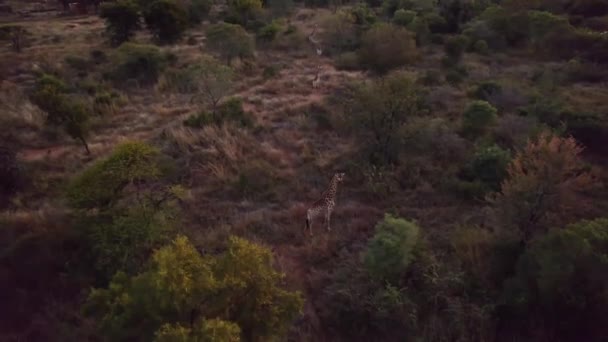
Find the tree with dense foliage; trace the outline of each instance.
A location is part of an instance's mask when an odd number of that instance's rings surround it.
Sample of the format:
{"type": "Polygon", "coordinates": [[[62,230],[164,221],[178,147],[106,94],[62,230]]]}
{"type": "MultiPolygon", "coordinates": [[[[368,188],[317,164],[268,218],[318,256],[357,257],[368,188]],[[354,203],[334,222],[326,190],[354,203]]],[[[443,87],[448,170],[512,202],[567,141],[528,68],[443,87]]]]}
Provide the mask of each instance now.
{"type": "Polygon", "coordinates": [[[228,4],[230,8],[239,18],[239,23],[246,27],[247,27],[249,20],[254,17],[255,14],[262,9],[262,0],[229,0],[228,4]]]}
{"type": "Polygon", "coordinates": [[[365,264],[370,273],[375,277],[384,281],[388,281],[396,284],[399,279],[407,269],[414,256],[420,233],[419,228],[416,224],[401,218],[397,218],[390,215],[386,214],[383,220],[376,225],[374,237],[370,240],[365,256],[365,264]]]}
{"type": "Polygon", "coordinates": [[[138,4],[133,0],[120,0],[116,2],[103,3],[101,7],[100,17],[105,19],[106,23],[106,29],[110,36],[111,40],[114,45],[119,45],[124,42],[129,40],[134,34],[136,30],[140,28],[140,17],[138,4]]]}
{"type": "Polygon", "coordinates": [[[48,74],[43,74],[38,80],[31,100],[42,110],[47,114],[46,120],[48,124],[61,127],[65,130],[68,135],[75,139],[80,141],[85,149],[87,154],[90,154],[87,138],[89,133],[89,122],[90,118],[89,109],[83,101],[76,97],[70,95],[64,82],[53,76],[48,74]]]}
{"type": "Polygon", "coordinates": [[[144,11],[144,19],[147,26],[157,40],[161,43],[173,43],[179,40],[182,36],[188,25],[188,15],[182,7],[173,0],[156,0],[146,7],[144,11]]]}
{"type": "Polygon", "coordinates": [[[137,185],[157,178],[160,172],[156,162],[158,150],[144,143],[138,142],[127,142],[118,146],[110,156],[96,163],[71,181],[67,190],[67,196],[71,205],[76,208],[82,208],[105,207],[118,200],[123,196],[122,190],[129,185],[137,186],[137,185]]]}
{"type": "Polygon", "coordinates": [[[373,27],[362,35],[361,46],[359,52],[359,56],[362,63],[372,70],[378,73],[385,73],[393,69],[410,63],[416,60],[418,56],[416,45],[415,38],[409,31],[402,27],[390,24],[380,24],[373,27]]]}
{"type": "Polygon", "coordinates": [[[286,291],[278,286],[282,275],[273,269],[271,252],[265,248],[239,238],[231,237],[226,252],[214,257],[201,256],[186,237],[180,236],[170,245],[164,247],[155,252],[148,270],[131,278],[119,272],[107,289],[94,289],[90,295],[86,306],[87,312],[101,317],[100,328],[102,335],[116,341],[132,340],[150,341],[154,335],[160,341],[167,338],[183,336],[186,332],[197,334],[219,333],[224,339],[213,340],[213,336],[203,336],[211,341],[236,341],[236,334],[239,330],[241,338],[247,341],[266,341],[283,335],[293,320],[299,313],[303,303],[299,293],[286,291]]]}
{"type": "Polygon", "coordinates": [[[585,341],[598,341],[606,336],[608,297],[605,292],[608,287],[608,219],[597,219],[590,221],[582,221],[568,226],[564,229],[555,229],[531,244],[519,261],[515,276],[506,283],[504,292],[505,306],[502,311],[503,319],[512,320],[520,330],[536,340],[542,338],[530,333],[539,325],[543,327],[541,333],[550,340],[585,341]]]}
{"type": "Polygon", "coordinates": [[[371,163],[378,164],[393,164],[397,162],[401,143],[400,133],[405,124],[410,118],[420,114],[422,110],[422,99],[413,79],[406,74],[398,73],[392,73],[372,83],[364,83],[355,87],[346,105],[346,119],[357,133],[361,135],[360,143],[368,150],[371,163]]]}
{"type": "Polygon", "coordinates": [[[124,82],[130,80],[136,80],[139,85],[149,85],[155,83],[168,64],[169,56],[161,51],[159,48],[153,45],[139,44],[127,42],[114,51],[110,57],[111,67],[106,76],[116,82],[124,85],[124,82]]]}
{"type": "Polygon", "coordinates": [[[228,23],[220,23],[212,26],[208,29],[206,34],[207,40],[206,42],[208,47],[216,52],[230,65],[232,60],[237,57],[241,59],[252,56],[254,49],[254,44],[253,39],[245,30],[242,26],[228,23]]]}
{"type": "Polygon", "coordinates": [[[214,1],[208,0],[190,0],[190,5],[189,3],[188,10],[189,20],[191,24],[199,24],[208,16],[214,1]]]}
{"type": "Polygon", "coordinates": [[[165,324],[155,334],[154,342],[241,342],[240,334],[241,332],[238,325],[231,322],[218,319],[211,319],[209,320],[199,320],[194,326],[190,326],[177,324],[165,324]]]}
{"type": "Polygon", "coordinates": [[[543,132],[535,141],[530,141],[525,148],[517,153],[507,168],[508,176],[502,184],[500,192],[491,197],[492,201],[505,225],[516,229],[522,243],[527,243],[540,232],[545,231],[548,215],[557,214],[570,207],[580,205],[577,193],[589,188],[592,181],[590,173],[585,170],[585,166],[581,159],[582,148],[572,137],[564,138],[543,132]]]}
{"type": "Polygon", "coordinates": [[[470,103],[465,110],[463,114],[462,130],[465,135],[472,138],[476,138],[486,133],[491,125],[495,123],[498,117],[497,114],[497,109],[487,102],[482,100],[477,100],[470,103]]]}

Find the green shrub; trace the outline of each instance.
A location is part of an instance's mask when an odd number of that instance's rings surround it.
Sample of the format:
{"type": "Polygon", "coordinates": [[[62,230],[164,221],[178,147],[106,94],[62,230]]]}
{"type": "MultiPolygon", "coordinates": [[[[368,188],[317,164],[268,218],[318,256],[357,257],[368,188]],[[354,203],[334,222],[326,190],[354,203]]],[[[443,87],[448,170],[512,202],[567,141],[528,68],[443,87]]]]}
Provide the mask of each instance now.
{"type": "Polygon", "coordinates": [[[484,81],[476,86],[475,90],[473,91],[472,96],[477,99],[486,101],[490,101],[491,97],[501,93],[502,91],[502,86],[498,83],[494,81],[484,81]]]}
{"type": "Polygon", "coordinates": [[[330,55],[354,51],[360,44],[359,33],[355,24],[355,19],[352,14],[344,10],[341,10],[330,16],[322,23],[323,29],[322,40],[326,46],[324,49],[324,53],[328,53],[330,55]]]}
{"type": "Polygon", "coordinates": [[[396,11],[395,10],[392,20],[393,23],[397,25],[403,26],[407,26],[414,20],[416,16],[416,12],[415,11],[400,9],[396,11]]]}
{"type": "Polygon", "coordinates": [[[266,25],[260,29],[257,33],[257,39],[264,42],[270,42],[274,40],[279,32],[281,31],[281,27],[278,22],[274,21],[269,24],[266,25]]]}
{"type": "Polygon", "coordinates": [[[355,52],[346,52],[339,55],[334,58],[334,64],[337,69],[342,70],[357,70],[361,67],[359,59],[359,55],[355,52]]]}
{"type": "Polygon", "coordinates": [[[486,132],[490,126],[494,124],[497,118],[497,110],[488,102],[481,100],[477,100],[468,105],[463,114],[462,130],[465,135],[472,138],[478,137],[486,132]]]}
{"type": "Polygon", "coordinates": [[[376,24],[377,18],[375,12],[366,4],[359,3],[351,8],[350,12],[354,20],[354,24],[358,27],[359,31],[363,31],[369,29],[375,22],[376,24]]]}
{"type": "Polygon", "coordinates": [[[510,152],[494,145],[482,149],[476,152],[470,166],[471,177],[484,183],[490,191],[499,191],[502,180],[507,176],[507,167],[511,159],[510,152]]]}
{"type": "MultiPolygon", "coordinates": [[[[466,70],[454,67],[450,67],[446,72],[445,77],[446,82],[450,84],[451,85],[456,86],[462,83],[465,79],[467,74],[466,75],[466,70]]],[[[448,60],[451,62],[450,58],[448,60]]]]}
{"type": "Polygon", "coordinates": [[[46,120],[48,124],[62,127],[69,136],[80,141],[88,154],[90,153],[87,141],[86,139],[89,133],[89,122],[90,116],[88,106],[79,98],[68,94],[68,89],[65,83],[61,80],[49,74],[42,74],[38,79],[33,93],[31,97],[33,103],[46,113],[46,120]]]}
{"type": "Polygon", "coordinates": [[[481,39],[479,40],[477,40],[473,45],[473,51],[479,54],[484,55],[488,54],[489,50],[489,48],[488,44],[485,40],[481,39]]]}
{"type": "Polygon", "coordinates": [[[409,75],[399,73],[394,73],[372,83],[363,83],[354,88],[346,101],[345,110],[349,113],[346,124],[358,137],[362,153],[366,154],[372,164],[381,165],[394,164],[398,163],[399,154],[403,147],[403,141],[401,135],[407,121],[423,112],[423,103],[420,89],[409,75]]]}
{"type": "Polygon", "coordinates": [[[416,41],[417,46],[421,46],[426,44],[430,42],[431,38],[431,33],[427,19],[417,16],[412,21],[408,26],[408,30],[415,33],[416,41]]]}
{"type": "Polygon", "coordinates": [[[461,59],[465,51],[469,45],[469,40],[467,36],[461,35],[456,35],[458,36],[449,37],[445,42],[444,48],[446,56],[452,60],[454,64],[458,63],[461,59]]]}
{"type": "Polygon", "coordinates": [[[65,57],[65,62],[67,65],[75,70],[82,72],[86,72],[89,69],[90,65],[89,61],[85,58],[78,56],[74,56],[70,55],[65,57]]]}
{"type": "Polygon", "coordinates": [[[99,161],[71,181],[67,188],[66,194],[71,206],[78,208],[85,208],[106,207],[119,199],[123,196],[122,191],[127,185],[156,179],[159,175],[159,169],[156,162],[158,151],[154,148],[146,144],[138,142],[130,142],[119,145],[108,158],[99,161]]]}
{"type": "Polygon", "coordinates": [[[608,280],[605,276],[608,272],[608,219],[597,219],[592,221],[583,221],[568,226],[564,229],[555,229],[532,244],[518,262],[516,275],[505,286],[504,295],[508,310],[502,311],[511,319],[522,324],[522,334],[531,329],[536,317],[542,317],[544,332],[568,340],[595,340],[602,338],[608,321],[606,314],[608,302],[603,289],[608,288],[608,280]]]}
{"type": "Polygon", "coordinates": [[[229,0],[228,5],[233,15],[237,17],[237,19],[235,23],[240,24],[245,27],[249,27],[250,20],[255,18],[256,14],[262,9],[263,2],[260,0],[229,0]]]}
{"type": "Polygon", "coordinates": [[[190,115],[183,123],[185,126],[195,128],[201,128],[214,122],[212,114],[206,111],[202,111],[199,113],[190,115]]]}
{"type": "Polygon", "coordinates": [[[105,19],[107,31],[113,44],[118,45],[130,39],[140,27],[140,16],[138,4],[132,0],[120,0],[116,2],[104,2],[101,6],[100,17],[105,19]]]}
{"type": "Polygon", "coordinates": [[[148,45],[129,43],[123,43],[110,57],[110,69],[108,73],[109,78],[118,83],[123,83],[131,79],[136,81],[142,85],[147,85],[155,83],[160,75],[168,65],[169,57],[158,48],[152,45],[148,45]]]}
{"type": "Polygon", "coordinates": [[[191,0],[188,8],[189,22],[192,24],[200,24],[208,15],[210,11],[214,1],[208,0],[191,0]]]}
{"type": "Polygon", "coordinates": [[[232,97],[227,100],[219,106],[217,115],[219,122],[229,121],[234,122],[246,127],[251,127],[253,124],[252,117],[244,111],[243,107],[242,98],[232,97]]]}
{"type": "Polygon", "coordinates": [[[397,284],[399,280],[405,273],[409,265],[415,257],[415,250],[419,240],[420,229],[417,225],[404,219],[385,214],[384,219],[376,225],[374,237],[369,242],[364,258],[365,265],[367,269],[375,278],[397,284]]]}
{"type": "Polygon", "coordinates": [[[120,271],[133,275],[141,269],[154,249],[160,247],[167,239],[171,230],[165,213],[150,206],[140,208],[132,207],[128,209],[111,211],[109,214],[97,216],[83,229],[91,247],[89,252],[93,255],[95,271],[108,281],[116,272],[120,271]]]}
{"type": "Polygon", "coordinates": [[[193,325],[183,324],[164,324],[155,334],[154,342],[186,342],[190,341],[207,342],[241,342],[241,330],[237,324],[227,321],[219,319],[212,319],[210,320],[202,320],[193,325]]]}
{"type": "Polygon", "coordinates": [[[415,40],[412,34],[404,28],[390,24],[379,24],[363,34],[359,56],[362,64],[378,73],[385,73],[392,69],[411,63],[418,58],[415,40]]]}
{"type": "Polygon", "coordinates": [[[147,27],[152,33],[155,38],[161,43],[173,43],[179,40],[182,36],[188,25],[188,15],[174,0],[156,0],[146,7],[144,11],[144,19],[147,27]]]}
{"type": "Polygon", "coordinates": [[[226,23],[212,25],[206,32],[207,41],[206,42],[208,47],[218,53],[226,62],[229,65],[234,58],[238,58],[242,59],[253,55],[254,47],[254,43],[252,39],[242,26],[226,23]]]}

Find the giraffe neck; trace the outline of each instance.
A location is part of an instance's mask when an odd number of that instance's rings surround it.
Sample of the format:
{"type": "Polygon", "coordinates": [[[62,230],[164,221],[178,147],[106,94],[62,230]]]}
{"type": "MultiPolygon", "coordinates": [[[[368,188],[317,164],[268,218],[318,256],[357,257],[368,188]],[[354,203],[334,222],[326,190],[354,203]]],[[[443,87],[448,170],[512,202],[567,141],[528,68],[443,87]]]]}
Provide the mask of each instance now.
{"type": "Polygon", "coordinates": [[[326,193],[326,198],[331,199],[335,198],[336,193],[337,191],[338,183],[337,178],[333,177],[331,181],[326,193]]]}

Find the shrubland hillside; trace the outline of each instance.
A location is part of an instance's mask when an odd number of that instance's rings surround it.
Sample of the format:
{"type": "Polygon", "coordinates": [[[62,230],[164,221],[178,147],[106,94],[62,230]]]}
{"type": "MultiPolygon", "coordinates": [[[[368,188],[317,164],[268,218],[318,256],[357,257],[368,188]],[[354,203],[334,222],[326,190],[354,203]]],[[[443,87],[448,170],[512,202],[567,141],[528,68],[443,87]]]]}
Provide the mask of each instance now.
{"type": "Polygon", "coordinates": [[[608,335],[608,192],[606,188],[608,128],[608,3],[604,0],[372,0],[361,2],[314,0],[210,0],[22,1],[0,0],[0,337],[0,341],[502,341],[604,341],[608,335]],[[307,213],[331,183],[338,186],[329,231],[323,209],[306,230],[307,213]],[[343,181],[333,183],[334,175],[343,173],[343,181]]]}

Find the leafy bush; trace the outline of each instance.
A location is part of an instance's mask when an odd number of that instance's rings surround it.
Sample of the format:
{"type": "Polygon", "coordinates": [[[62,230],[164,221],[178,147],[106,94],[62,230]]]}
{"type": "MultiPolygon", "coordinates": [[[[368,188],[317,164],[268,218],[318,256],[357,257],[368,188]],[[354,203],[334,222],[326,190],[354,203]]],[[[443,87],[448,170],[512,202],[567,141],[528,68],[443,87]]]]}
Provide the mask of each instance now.
{"type": "Polygon", "coordinates": [[[488,129],[497,119],[497,110],[490,103],[481,100],[477,100],[468,105],[463,114],[462,130],[464,134],[470,137],[477,137],[485,133],[488,129]]]}
{"type": "Polygon", "coordinates": [[[237,15],[239,19],[238,23],[243,25],[244,27],[248,27],[249,22],[262,7],[262,0],[228,0],[228,5],[233,13],[237,15]]]}
{"type": "Polygon", "coordinates": [[[429,24],[427,18],[416,16],[408,26],[408,30],[415,33],[416,41],[417,46],[421,46],[427,44],[431,39],[431,32],[429,28],[429,24]]]}
{"type": "Polygon", "coordinates": [[[383,220],[376,225],[374,237],[370,241],[364,258],[366,267],[373,276],[381,280],[397,284],[400,277],[404,274],[414,257],[420,233],[417,225],[404,219],[394,217],[388,214],[386,214],[383,220]]]}
{"type": "Polygon", "coordinates": [[[342,70],[356,70],[360,69],[360,65],[359,56],[356,52],[346,52],[339,55],[334,58],[334,64],[337,69],[342,70]]]}
{"type": "Polygon", "coordinates": [[[192,24],[198,24],[202,22],[208,15],[210,11],[214,1],[208,0],[191,0],[188,8],[189,22],[192,24]]]}
{"type": "Polygon", "coordinates": [[[172,324],[203,326],[208,329],[197,329],[196,334],[211,330],[228,336],[228,341],[235,340],[236,324],[241,332],[241,337],[246,340],[269,340],[283,335],[301,310],[303,302],[299,293],[286,291],[278,286],[282,276],[272,268],[272,254],[268,249],[239,238],[230,238],[227,251],[215,257],[201,256],[186,237],[181,236],[176,238],[172,244],[157,250],[154,254],[148,270],[131,278],[122,273],[116,275],[107,289],[94,289],[89,296],[85,309],[87,313],[99,316],[101,334],[112,340],[150,341],[156,333],[157,338],[184,334],[179,326],[166,326],[172,324]],[[225,323],[215,322],[211,324],[210,319],[225,319],[225,323]]]}
{"type": "Polygon", "coordinates": [[[404,28],[388,24],[379,24],[363,34],[359,56],[362,64],[379,73],[385,73],[392,69],[405,65],[412,62],[417,59],[418,55],[415,40],[412,34],[404,28]]]}
{"type": "Polygon", "coordinates": [[[348,114],[348,125],[360,136],[359,140],[363,151],[369,153],[369,161],[373,164],[385,165],[397,163],[399,154],[402,144],[402,140],[400,135],[407,120],[423,112],[421,94],[413,79],[402,73],[393,73],[371,84],[362,84],[356,87],[349,96],[349,100],[345,108],[348,114]]]}
{"type": "Polygon", "coordinates": [[[449,37],[446,41],[444,47],[446,55],[449,58],[455,63],[457,63],[461,60],[462,56],[467,48],[469,44],[469,40],[466,36],[462,35],[456,35],[458,36],[449,37]]]}
{"type": "Polygon", "coordinates": [[[100,216],[96,216],[92,222],[87,222],[85,227],[82,227],[90,244],[90,252],[94,260],[94,268],[102,278],[109,280],[118,271],[134,274],[142,268],[154,248],[159,247],[168,238],[171,228],[167,219],[167,213],[152,206],[146,207],[133,207],[122,210],[115,210],[100,216]]]}
{"type": "Polygon", "coordinates": [[[148,45],[129,43],[124,43],[117,49],[111,57],[110,63],[111,67],[107,75],[109,78],[118,83],[123,83],[131,79],[136,80],[139,84],[146,85],[155,83],[160,75],[168,65],[169,59],[167,55],[161,52],[161,50],[152,45],[148,45]]]}
{"type": "Polygon", "coordinates": [[[193,99],[207,107],[206,109],[210,110],[212,115],[216,117],[219,102],[232,90],[234,74],[230,67],[223,65],[213,58],[204,58],[198,63],[188,68],[187,73],[192,79],[193,83],[191,86],[196,93],[193,99]]]}
{"type": "Polygon", "coordinates": [[[509,150],[504,150],[497,146],[493,145],[477,151],[470,166],[470,170],[473,178],[482,182],[488,187],[488,190],[495,191],[499,190],[503,180],[507,175],[507,167],[511,158],[509,150]]]}
{"type": "Polygon", "coordinates": [[[274,21],[262,27],[257,33],[257,36],[258,40],[265,42],[269,42],[274,40],[279,32],[281,31],[281,27],[278,22],[274,21]]]}
{"type": "Polygon", "coordinates": [[[253,40],[242,26],[226,23],[220,23],[212,26],[208,29],[206,34],[207,40],[207,46],[211,49],[216,51],[226,62],[229,65],[234,58],[238,58],[242,59],[253,55],[254,48],[254,44],[253,40]]]}
{"type": "Polygon", "coordinates": [[[71,181],[67,189],[67,196],[71,205],[76,208],[84,208],[105,207],[119,199],[122,195],[121,191],[128,185],[143,182],[154,179],[159,176],[159,170],[155,159],[159,153],[155,148],[139,142],[130,142],[119,145],[109,157],[96,163],[71,181]]]}
{"type": "Polygon", "coordinates": [[[87,141],[86,139],[89,133],[89,109],[85,103],[78,98],[71,96],[67,93],[68,89],[64,82],[51,75],[43,74],[38,79],[31,101],[47,114],[46,119],[48,124],[62,127],[69,136],[80,141],[83,145],[87,153],[90,153],[87,141]]]}
{"type": "Polygon", "coordinates": [[[144,18],[146,25],[156,39],[161,43],[173,43],[179,40],[182,36],[188,25],[188,15],[174,0],[156,0],[146,7],[144,11],[144,18]]]}
{"type": "Polygon", "coordinates": [[[475,90],[471,94],[474,98],[485,101],[490,101],[491,97],[501,92],[502,92],[502,86],[498,82],[492,81],[484,81],[476,86],[475,90]]]}
{"type": "Polygon", "coordinates": [[[524,150],[518,152],[507,168],[508,176],[502,184],[500,193],[495,194],[491,199],[502,221],[506,228],[516,232],[519,239],[525,244],[545,230],[547,216],[564,214],[564,209],[568,207],[575,209],[584,204],[576,196],[577,192],[588,189],[592,181],[591,175],[587,172],[581,158],[582,147],[572,138],[562,138],[544,133],[535,140],[528,143],[524,150]]]}
{"type": "Polygon", "coordinates": [[[478,53],[479,54],[484,55],[488,54],[489,48],[488,44],[485,40],[481,39],[479,39],[474,43],[472,48],[474,52],[478,53]]]}
{"type": "MultiPolygon", "coordinates": [[[[465,79],[467,75],[466,70],[462,68],[458,68],[457,66],[455,67],[449,67],[449,68],[446,72],[445,77],[445,81],[451,85],[456,86],[462,83],[465,79]]],[[[452,61],[448,59],[449,63],[452,63],[452,61]]]]}
{"type": "Polygon", "coordinates": [[[604,337],[607,321],[606,310],[608,300],[602,290],[608,286],[608,280],[605,276],[608,272],[608,219],[597,219],[592,221],[582,221],[568,226],[564,229],[556,229],[532,244],[519,261],[515,277],[506,283],[504,294],[506,301],[506,310],[502,310],[506,317],[520,324],[521,332],[524,333],[532,328],[532,322],[543,321],[543,330],[547,333],[569,341],[581,340],[596,340],[604,337]]]}
{"type": "Polygon", "coordinates": [[[106,29],[113,44],[118,45],[130,39],[134,34],[136,30],[140,28],[140,19],[139,8],[136,2],[132,0],[120,0],[116,2],[104,3],[101,5],[100,17],[105,19],[106,23],[106,29]]]}
{"type": "Polygon", "coordinates": [[[392,20],[393,23],[397,25],[403,26],[407,26],[414,20],[416,16],[416,12],[415,11],[400,9],[396,11],[395,10],[392,20]]]}
{"type": "Polygon", "coordinates": [[[331,55],[341,53],[354,51],[360,44],[359,37],[355,23],[355,18],[352,13],[344,10],[340,10],[335,14],[328,16],[326,20],[322,23],[323,29],[322,40],[326,47],[327,53],[331,55]]]}

